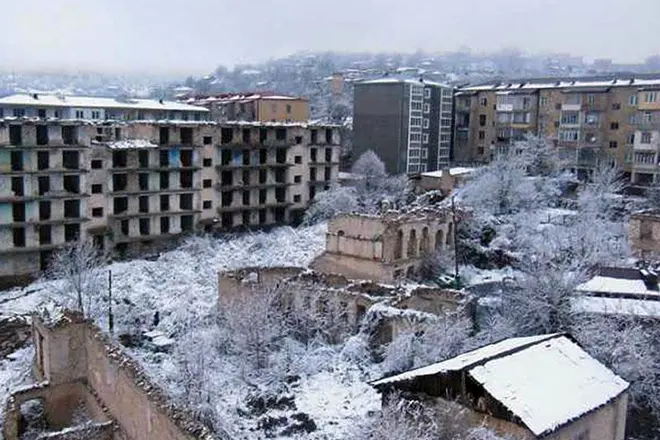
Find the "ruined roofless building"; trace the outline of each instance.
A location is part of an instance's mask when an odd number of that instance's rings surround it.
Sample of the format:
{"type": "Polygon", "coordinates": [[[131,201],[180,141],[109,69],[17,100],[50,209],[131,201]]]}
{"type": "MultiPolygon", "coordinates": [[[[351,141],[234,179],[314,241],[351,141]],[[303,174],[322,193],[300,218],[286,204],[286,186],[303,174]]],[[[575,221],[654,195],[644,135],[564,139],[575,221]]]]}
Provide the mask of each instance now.
{"type": "Polygon", "coordinates": [[[326,238],[326,251],[311,263],[311,268],[328,273],[338,273],[351,278],[373,280],[379,282],[390,282],[403,277],[413,278],[418,272],[425,257],[436,251],[445,252],[453,252],[454,242],[454,223],[450,210],[440,211],[430,209],[406,213],[391,211],[379,216],[356,214],[340,215],[329,222],[326,238]]]}

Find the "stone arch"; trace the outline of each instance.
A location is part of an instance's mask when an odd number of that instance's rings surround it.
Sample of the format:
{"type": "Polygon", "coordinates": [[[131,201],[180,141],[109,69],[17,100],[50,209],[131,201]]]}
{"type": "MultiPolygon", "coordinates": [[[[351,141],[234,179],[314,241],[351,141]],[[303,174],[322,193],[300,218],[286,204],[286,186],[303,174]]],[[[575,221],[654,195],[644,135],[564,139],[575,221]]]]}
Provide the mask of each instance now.
{"type": "Polygon", "coordinates": [[[397,234],[397,237],[395,245],[394,254],[394,259],[401,259],[403,255],[403,231],[399,230],[397,234]]]}
{"type": "Polygon", "coordinates": [[[409,258],[413,258],[417,256],[418,243],[416,231],[415,229],[411,229],[407,245],[407,257],[409,258]]]}
{"type": "Polygon", "coordinates": [[[425,255],[428,253],[429,249],[429,232],[428,227],[424,227],[422,231],[422,236],[420,242],[420,253],[421,255],[425,255]]]}
{"type": "Polygon", "coordinates": [[[444,243],[444,231],[440,229],[436,232],[435,243],[435,250],[439,250],[443,247],[444,243]]]}
{"type": "Polygon", "coordinates": [[[446,238],[446,245],[449,246],[452,244],[453,238],[453,231],[454,225],[453,223],[449,223],[448,226],[446,238]]]}

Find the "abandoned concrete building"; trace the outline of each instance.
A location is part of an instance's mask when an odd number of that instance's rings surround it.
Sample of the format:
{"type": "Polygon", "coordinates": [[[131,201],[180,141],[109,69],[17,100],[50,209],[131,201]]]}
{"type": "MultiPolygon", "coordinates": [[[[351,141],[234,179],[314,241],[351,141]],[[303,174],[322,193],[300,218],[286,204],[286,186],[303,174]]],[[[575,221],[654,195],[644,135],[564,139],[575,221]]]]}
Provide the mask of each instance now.
{"type": "Polygon", "coordinates": [[[5,440],[17,440],[24,426],[21,405],[35,400],[43,404],[49,439],[142,440],[154,439],[173,440],[214,439],[209,429],[184,410],[170,402],[163,391],[147,377],[140,367],[96,327],[76,312],[60,310],[50,316],[33,316],[32,334],[35,351],[33,373],[36,379],[36,384],[13,391],[6,403],[3,433],[5,440]],[[80,419],[85,422],[76,424],[80,419]]]}
{"type": "Polygon", "coordinates": [[[656,259],[660,254],[660,210],[649,209],[631,214],[629,221],[629,225],[628,238],[631,249],[636,256],[643,258],[656,259]]]}
{"type": "Polygon", "coordinates": [[[272,122],[304,122],[310,120],[310,107],[308,99],[302,97],[281,95],[270,92],[260,92],[258,93],[227,93],[216,95],[199,95],[181,98],[181,102],[192,105],[204,107],[210,111],[211,120],[222,122],[229,121],[272,122]]]}
{"type": "Polygon", "coordinates": [[[259,227],[295,222],[301,218],[310,200],[337,179],[340,149],[339,130],[333,126],[315,126],[304,124],[219,123],[187,121],[97,121],[56,119],[46,112],[46,117],[11,117],[0,121],[0,276],[15,283],[21,275],[27,278],[46,268],[52,251],[66,243],[91,238],[100,247],[125,252],[149,246],[182,233],[199,229],[214,230],[259,227]]]}
{"type": "Polygon", "coordinates": [[[354,332],[359,330],[368,311],[376,322],[371,323],[373,327],[374,344],[390,343],[399,333],[419,330],[443,316],[458,316],[473,319],[474,303],[471,296],[461,291],[416,285],[412,287],[387,285],[368,281],[352,280],[341,275],[324,273],[297,267],[281,267],[265,268],[253,267],[243,269],[219,272],[218,277],[219,304],[225,308],[234,300],[242,301],[244,297],[262,294],[282,294],[291,301],[297,301],[306,307],[315,309],[322,313],[332,314],[345,323],[347,330],[354,332]]]}
{"type": "Polygon", "coordinates": [[[487,427],[508,438],[523,440],[539,439],[566,440],[581,439],[624,440],[625,432],[629,384],[586,353],[569,334],[546,335],[507,339],[460,355],[442,362],[375,381],[371,384],[382,393],[384,401],[396,390],[406,397],[419,399],[437,409],[453,411],[461,409],[467,423],[475,427],[487,427]]]}
{"type": "Polygon", "coordinates": [[[416,212],[403,213],[392,211],[378,216],[355,214],[342,215],[330,220],[326,237],[326,251],[311,264],[311,268],[322,272],[342,274],[350,278],[389,282],[405,277],[412,278],[418,273],[425,257],[436,251],[443,252],[453,252],[454,240],[454,222],[450,211],[441,212],[429,209],[416,212]]]}

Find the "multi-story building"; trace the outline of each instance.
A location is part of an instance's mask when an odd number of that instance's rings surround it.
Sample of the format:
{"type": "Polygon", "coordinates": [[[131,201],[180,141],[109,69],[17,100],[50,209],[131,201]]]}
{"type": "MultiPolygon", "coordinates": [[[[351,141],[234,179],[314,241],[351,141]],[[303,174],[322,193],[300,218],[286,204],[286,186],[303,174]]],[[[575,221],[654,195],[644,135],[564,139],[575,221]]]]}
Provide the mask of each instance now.
{"type": "Polygon", "coordinates": [[[89,237],[100,247],[122,251],[130,251],[152,245],[182,233],[199,229],[217,230],[268,226],[298,221],[313,196],[337,179],[340,149],[339,128],[334,126],[312,126],[300,123],[225,123],[185,121],[95,121],[30,117],[10,117],[0,121],[0,276],[32,275],[46,268],[52,251],[66,243],[89,237]]]}
{"type": "MultiPolygon", "coordinates": [[[[558,147],[567,167],[584,177],[601,163],[616,164],[635,182],[648,182],[647,168],[654,161],[643,155],[633,156],[634,144],[648,150],[648,144],[641,145],[642,127],[645,121],[653,122],[653,116],[643,112],[643,107],[653,108],[654,102],[645,103],[647,91],[654,87],[660,87],[660,76],[646,78],[598,78],[529,80],[509,83],[491,83],[461,88],[456,95],[454,162],[488,163],[498,150],[524,138],[526,134],[533,134],[548,138],[558,147]],[[633,168],[639,168],[638,178],[633,177],[633,168]]],[[[649,139],[649,135],[644,135],[644,140],[649,139]]]]}
{"type": "Polygon", "coordinates": [[[647,83],[641,81],[640,87],[637,97],[637,113],[634,120],[635,130],[633,141],[633,167],[632,182],[644,185],[660,183],[660,81],[651,81],[647,83]]]}
{"type": "Polygon", "coordinates": [[[452,139],[453,89],[443,84],[422,80],[386,78],[357,83],[354,88],[353,151],[355,158],[367,150],[375,151],[385,164],[388,172],[395,174],[406,173],[411,174],[442,169],[449,165],[452,139]]]}
{"type": "Polygon", "coordinates": [[[190,97],[183,100],[186,104],[204,107],[209,110],[212,119],[219,122],[232,121],[271,122],[307,122],[310,117],[309,99],[301,97],[278,95],[271,93],[259,93],[228,93],[216,95],[190,97]]]}

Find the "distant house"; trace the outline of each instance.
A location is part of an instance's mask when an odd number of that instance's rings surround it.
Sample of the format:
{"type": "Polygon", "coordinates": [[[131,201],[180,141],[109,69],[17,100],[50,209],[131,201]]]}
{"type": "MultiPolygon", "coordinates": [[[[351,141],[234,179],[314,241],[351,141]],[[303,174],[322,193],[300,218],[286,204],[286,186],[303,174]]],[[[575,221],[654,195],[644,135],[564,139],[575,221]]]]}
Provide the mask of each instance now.
{"type": "Polygon", "coordinates": [[[572,337],[563,333],[538,336],[508,339],[463,354],[448,360],[375,381],[371,384],[386,397],[396,390],[406,395],[420,398],[440,408],[464,407],[467,421],[472,425],[488,427],[502,435],[517,439],[541,439],[624,440],[629,384],[585,352],[572,337]]]}
{"type": "Polygon", "coordinates": [[[455,167],[441,170],[422,173],[415,180],[415,188],[417,192],[423,192],[436,190],[441,191],[444,196],[448,196],[459,186],[463,185],[475,170],[475,168],[455,167]]]}
{"type": "Polygon", "coordinates": [[[310,117],[310,108],[308,98],[294,96],[278,95],[268,92],[260,92],[256,93],[227,93],[215,95],[205,95],[183,98],[182,102],[195,106],[200,106],[209,110],[212,120],[224,122],[228,121],[273,122],[307,122],[310,117]]]}
{"type": "Polygon", "coordinates": [[[592,279],[576,287],[576,295],[572,300],[573,312],[588,314],[630,316],[647,319],[660,319],[660,293],[657,275],[649,270],[630,268],[602,267],[592,279]]]}

